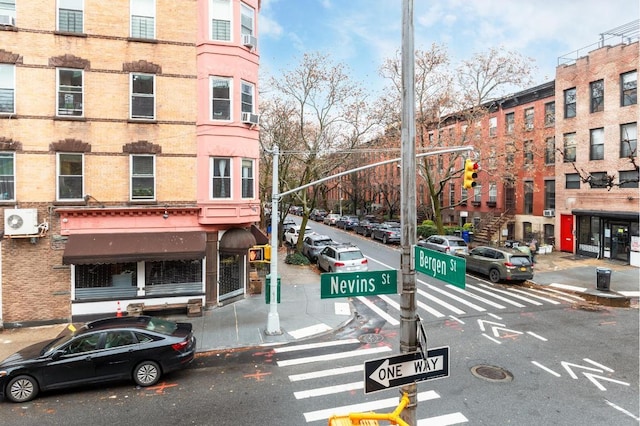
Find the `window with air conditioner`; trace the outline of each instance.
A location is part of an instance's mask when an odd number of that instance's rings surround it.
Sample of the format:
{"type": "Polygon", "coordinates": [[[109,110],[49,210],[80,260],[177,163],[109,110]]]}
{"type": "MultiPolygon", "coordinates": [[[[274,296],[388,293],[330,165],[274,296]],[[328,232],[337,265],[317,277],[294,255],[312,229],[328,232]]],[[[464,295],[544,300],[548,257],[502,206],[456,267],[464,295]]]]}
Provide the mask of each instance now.
{"type": "Polygon", "coordinates": [[[242,39],[241,41],[243,45],[251,49],[256,48],[257,41],[255,35],[255,10],[242,2],[241,7],[241,35],[242,39]]]}
{"type": "Polygon", "coordinates": [[[0,25],[15,26],[16,13],[15,0],[0,0],[0,25]]]}
{"type": "Polygon", "coordinates": [[[0,64],[0,114],[15,114],[15,64],[0,64]]]}

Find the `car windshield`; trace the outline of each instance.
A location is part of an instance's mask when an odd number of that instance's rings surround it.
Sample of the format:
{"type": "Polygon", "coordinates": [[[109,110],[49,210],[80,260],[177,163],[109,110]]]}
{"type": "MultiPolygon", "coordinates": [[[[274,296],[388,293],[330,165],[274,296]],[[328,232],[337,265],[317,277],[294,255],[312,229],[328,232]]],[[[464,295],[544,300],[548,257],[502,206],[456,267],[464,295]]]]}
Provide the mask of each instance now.
{"type": "Polygon", "coordinates": [[[362,259],[363,257],[362,253],[359,251],[344,251],[346,252],[339,253],[339,259],[342,260],[353,260],[362,259]]]}
{"type": "Polygon", "coordinates": [[[530,266],[531,264],[529,258],[524,256],[512,256],[510,260],[513,265],[518,266],[530,266]]]}
{"type": "Polygon", "coordinates": [[[450,240],[450,245],[453,246],[459,246],[463,247],[467,245],[466,244],[464,240],[450,240]]]}
{"type": "Polygon", "coordinates": [[[62,330],[56,337],[56,338],[47,345],[42,349],[41,354],[52,352],[56,350],[68,342],[76,335],[78,331],[86,328],[86,326],[79,324],[70,324],[62,330]]]}

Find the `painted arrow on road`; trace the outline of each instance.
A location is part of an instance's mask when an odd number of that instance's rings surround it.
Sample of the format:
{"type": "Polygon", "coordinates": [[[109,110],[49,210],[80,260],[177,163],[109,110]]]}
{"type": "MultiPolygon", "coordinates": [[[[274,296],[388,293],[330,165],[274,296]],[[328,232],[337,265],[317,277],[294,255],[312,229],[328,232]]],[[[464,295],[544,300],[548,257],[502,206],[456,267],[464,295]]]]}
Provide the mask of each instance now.
{"type": "Polygon", "coordinates": [[[485,324],[492,324],[491,328],[492,332],[495,337],[501,337],[498,329],[508,333],[513,334],[523,334],[523,332],[505,328],[506,326],[505,324],[489,321],[478,319],[478,323],[482,331],[485,331],[485,324]]]}

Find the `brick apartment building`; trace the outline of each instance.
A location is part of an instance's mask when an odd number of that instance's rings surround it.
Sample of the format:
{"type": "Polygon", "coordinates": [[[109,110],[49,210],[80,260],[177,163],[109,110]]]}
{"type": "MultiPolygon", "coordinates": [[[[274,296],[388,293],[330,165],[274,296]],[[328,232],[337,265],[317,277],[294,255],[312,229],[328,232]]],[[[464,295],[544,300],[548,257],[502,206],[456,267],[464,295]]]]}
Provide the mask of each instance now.
{"type": "Polygon", "coordinates": [[[4,223],[0,249],[0,327],[57,322],[125,310],[131,304],[155,305],[218,304],[226,297],[244,293],[248,274],[246,251],[261,235],[251,231],[251,225],[259,220],[259,203],[255,190],[258,141],[255,88],[258,68],[256,16],[259,0],[128,0],[60,0],[56,2],[37,0],[4,0],[0,2],[0,215],[4,223]],[[229,60],[219,61],[222,70],[212,65],[221,54],[229,60]],[[242,140],[243,149],[232,149],[242,140]]]}
{"type": "Polygon", "coordinates": [[[636,42],[599,47],[569,64],[559,66],[556,71],[556,99],[558,108],[556,118],[556,145],[560,152],[556,162],[556,231],[557,249],[593,257],[617,259],[640,267],[639,198],[638,179],[637,124],[639,112],[637,102],[637,82],[640,45],[636,42]]]}

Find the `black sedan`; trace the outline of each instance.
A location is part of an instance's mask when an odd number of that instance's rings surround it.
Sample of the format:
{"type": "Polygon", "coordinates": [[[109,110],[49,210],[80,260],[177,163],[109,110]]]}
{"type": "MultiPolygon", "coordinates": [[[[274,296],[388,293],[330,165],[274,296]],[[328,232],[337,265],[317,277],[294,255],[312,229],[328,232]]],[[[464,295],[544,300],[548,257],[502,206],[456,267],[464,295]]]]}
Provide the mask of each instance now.
{"type": "Polygon", "coordinates": [[[147,316],[101,319],[81,325],[70,324],[54,339],[34,344],[12,355],[0,363],[0,396],[15,402],[24,402],[33,399],[41,391],[112,381],[131,380],[141,387],[156,385],[162,375],[184,367],[194,359],[196,344],[191,323],[179,323],[147,316]]]}

